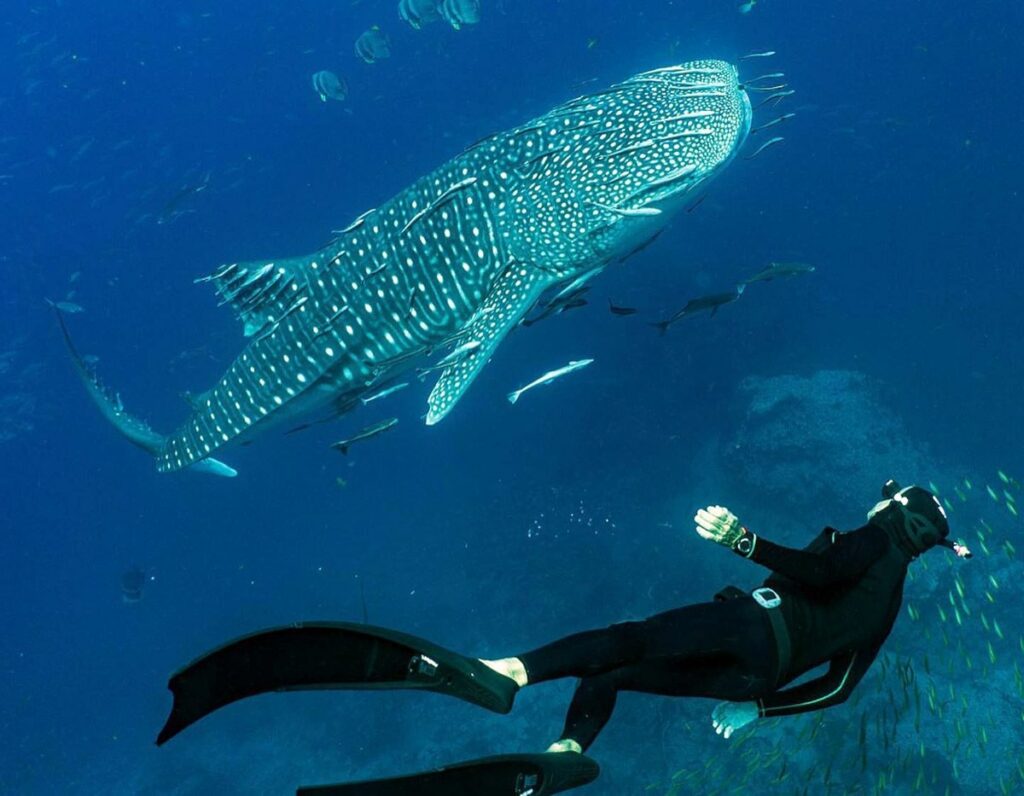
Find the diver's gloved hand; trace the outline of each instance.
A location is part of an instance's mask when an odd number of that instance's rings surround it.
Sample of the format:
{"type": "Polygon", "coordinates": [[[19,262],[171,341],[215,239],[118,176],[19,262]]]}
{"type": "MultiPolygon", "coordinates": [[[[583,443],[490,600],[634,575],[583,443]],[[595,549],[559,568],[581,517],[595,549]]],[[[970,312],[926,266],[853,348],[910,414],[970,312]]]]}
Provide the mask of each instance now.
{"type": "Polygon", "coordinates": [[[712,711],[712,722],[716,733],[727,739],[737,730],[747,725],[759,717],[759,711],[756,703],[751,701],[742,702],[720,702],[712,711]]]}
{"type": "Polygon", "coordinates": [[[694,518],[696,525],[696,531],[701,537],[712,541],[735,550],[738,541],[747,535],[746,529],[741,526],[737,517],[725,507],[717,506],[709,506],[705,509],[699,509],[694,518]]]}

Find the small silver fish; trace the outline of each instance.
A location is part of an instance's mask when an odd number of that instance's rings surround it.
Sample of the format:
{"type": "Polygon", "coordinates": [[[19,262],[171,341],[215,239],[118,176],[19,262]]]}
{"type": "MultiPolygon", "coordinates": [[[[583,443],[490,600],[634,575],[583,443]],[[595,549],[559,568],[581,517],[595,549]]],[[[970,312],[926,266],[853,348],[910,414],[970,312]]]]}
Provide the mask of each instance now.
{"type": "Polygon", "coordinates": [[[182,206],[191,198],[205,191],[209,185],[211,173],[207,171],[198,182],[186,184],[182,187],[166,202],[157,219],[156,224],[161,225],[169,223],[184,214],[196,212],[194,209],[182,206]]]}
{"type": "Polygon", "coordinates": [[[589,359],[576,360],[570,361],[568,365],[546,373],[536,379],[518,390],[508,393],[507,397],[510,403],[515,404],[521,395],[525,392],[537,386],[550,384],[555,379],[583,368],[595,361],[590,357],[589,359]]]}
{"type": "Polygon", "coordinates": [[[69,301],[61,301],[55,302],[47,298],[45,300],[48,305],[61,311],[68,314],[75,314],[84,312],[84,308],[79,304],[69,301]]]}
{"type": "Polygon", "coordinates": [[[589,303],[582,297],[590,290],[590,286],[583,286],[559,294],[546,303],[537,305],[542,307],[542,311],[536,316],[532,318],[523,318],[520,322],[521,326],[528,327],[554,315],[563,313],[569,310],[585,306],[589,303]]]}
{"type": "Polygon", "coordinates": [[[669,319],[651,324],[658,329],[663,336],[670,326],[683,318],[696,313],[704,311],[710,312],[711,317],[714,317],[720,307],[737,300],[745,290],[746,283],[741,283],[732,291],[724,293],[711,294],[692,299],[680,310],[673,315],[669,319]]]}
{"type": "Polygon", "coordinates": [[[610,312],[615,315],[620,316],[629,316],[637,313],[637,309],[635,308],[623,306],[616,306],[609,298],[608,303],[610,312]]]}
{"type": "Polygon", "coordinates": [[[474,350],[480,347],[481,343],[477,340],[471,340],[462,344],[455,349],[436,363],[436,368],[442,368],[456,363],[462,359],[468,354],[474,350]]]}
{"type": "Polygon", "coordinates": [[[775,278],[780,277],[789,277],[815,272],[815,266],[809,264],[796,262],[788,263],[771,262],[764,268],[749,278],[743,281],[743,284],[749,284],[760,281],[770,281],[775,278]]]}
{"type": "Polygon", "coordinates": [[[409,382],[403,382],[388,387],[377,392],[365,398],[360,399],[362,404],[366,405],[375,400],[386,397],[404,388],[409,386],[409,382]]]}
{"type": "Polygon", "coordinates": [[[463,361],[471,352],[480,347],[481,343],[479,340],[471,340],[464,343],[435,363],[421,368],[417,368],[416,373],[421,381],[430,373],[456,365],[463,361]]]}
{"type": "Polygon", "coordinates": [[[585,200],[587,204],[591,205],[610,213],[623,217],[640,217],[661,215],[663,211],[661,209],[653,207],[621,208],[614,207],[606,204],[591,200],[585,200]]]}
{"type": "Polygon", "coordinates": [[[331,447],[341,452],[342,454],[347,455],[350,446],[356,442],[363,441],[375,437],[392,428],[399,423],[398,418],[390,418],[362,429],[362,430],[352,437],[335,443],[331,447]]]}

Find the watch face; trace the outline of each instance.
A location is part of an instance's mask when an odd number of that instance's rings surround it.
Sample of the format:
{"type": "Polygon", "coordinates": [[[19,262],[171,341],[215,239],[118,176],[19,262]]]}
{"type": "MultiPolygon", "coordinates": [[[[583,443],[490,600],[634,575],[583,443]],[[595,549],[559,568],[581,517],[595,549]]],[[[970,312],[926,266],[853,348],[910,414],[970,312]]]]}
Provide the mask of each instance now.
{"type": "Polygon", "coordinates": [[[749,537],[742,537],[737,543],[737,548],[740,552],[745,553],[750,552],[751,546],[751,541],[749,537]]]}

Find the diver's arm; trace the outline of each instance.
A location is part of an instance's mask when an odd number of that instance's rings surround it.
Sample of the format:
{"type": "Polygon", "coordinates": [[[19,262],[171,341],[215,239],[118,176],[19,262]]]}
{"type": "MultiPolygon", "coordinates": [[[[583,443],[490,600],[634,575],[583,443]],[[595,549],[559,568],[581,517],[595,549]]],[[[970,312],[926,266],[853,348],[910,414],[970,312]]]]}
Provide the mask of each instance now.
{"type": "Polygon", "coordinates": [[[695,517],[696,530],[702,537],[728,547],[738,554],[755,561],[784,576],[808,586],[821,588],[832,584],[854,581],[886,552],[888,541],[884,531],[871,524],[848,534],[836,534],[830,547],[821,553],[783,547],[760,537],[741,526],[736,515],[724,507],[710,506],[699,511],[695,517]]]}
{"type": "Polygon", "coordinates": [[[755,534],[744,528],[744,535],[731,547],[735,552],[773,571],[807,586],[820,588],[833,584],[855,581],[876,561],[885,553],[888,543],[885,531],[873,525],[868,525],[854,532],[834,535],[833,543],[821,553],[781,546],[755,534]]]}
{"type": "Polygon", "coordinates": [[[880,644],[872,648],[841,655],[831,660],[828,671],[822,676],[788,689],[775,692],[757,701],[759,716],[764,717],[790,715],[827,708],[845,702],[872,664],[880,648],[880,644]]]}

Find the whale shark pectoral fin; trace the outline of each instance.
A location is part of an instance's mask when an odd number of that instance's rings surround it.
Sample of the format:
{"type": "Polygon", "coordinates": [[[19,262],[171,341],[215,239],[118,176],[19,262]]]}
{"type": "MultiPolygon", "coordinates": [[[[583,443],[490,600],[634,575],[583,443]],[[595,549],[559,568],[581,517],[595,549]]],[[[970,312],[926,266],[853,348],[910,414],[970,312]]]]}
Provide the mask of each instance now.
{"type": "Polygon", "coordinates": [[[475,341],[480,344],[465,356],[443,370],[428,399],[427,425],[435,425],[449,413],[490,358],[504,337],[532,307],[541,293],[550,285],[553,278],[542,270],[521,262],[515,262],[507,268],[468,324],[462,337],[465,342],[475,341]]]}
{"type": "Polygon", "coordinates": [[[222,462],[212,457],[208,457],[197,462],[189,467],[188,469],[198,472],[230,478],[236,477],[238,474],[237,470],[222,462]]]}
{"type": "Polygon", "coordinates": [[[425,422],[428,426],[437,424],[448,414],[467,389],[469,385],[486,362],[503,335],[495,339],[493,343],[488,342],[486,350],[482,347],[463,358],[460,362],[445,369],[428,397],[428,411],[425,422]]]}

